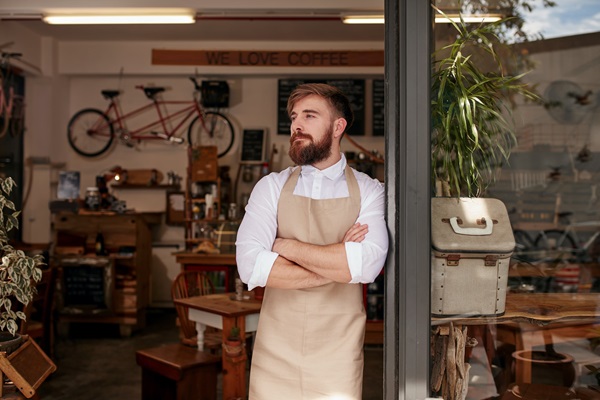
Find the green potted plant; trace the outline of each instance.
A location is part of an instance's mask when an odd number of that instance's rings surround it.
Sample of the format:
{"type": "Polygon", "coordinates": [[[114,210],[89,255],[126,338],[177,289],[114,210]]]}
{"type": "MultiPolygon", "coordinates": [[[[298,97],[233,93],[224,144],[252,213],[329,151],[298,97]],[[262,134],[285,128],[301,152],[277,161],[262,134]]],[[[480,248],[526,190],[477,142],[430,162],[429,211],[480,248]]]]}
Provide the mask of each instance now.
{"type": "Polygon", "coordinates": [[[227,338],[223,344],[224,351],[228,356],[233,357],[241,355],[243,348],[243,344],[240,335],[240,328],[234,325],[231,329],[227,338]]]}
{"type": "MultiPolygon", "coordinates": [[[[496,171],[508,158],[516,142],[513,125],[509,122],[511,97],[518,94],[536,102],[539,97],[521,82],[522,74],[515,76],[507,75],[502,61],[495,48],[503,44],[498,32],[507,19],[502,19],[494,23],[473,25],[465,24],[462,20],[458,23],[452,22],[456,35],[456,39],[435,53],[431,92],[432,144],[431,170],[433,184],[442,190],[437,190],[438,195],[458,197],[477,197],[482,195],[489,184],[494,181],[496,171]]],[[[444,13],[434,7],[440,14],[444,13]]]]}
{"type": "MultiPolygon", "coordinates": [[[[481,215],[479,228],[462,228],[460,219],[454,216],[458,210],[474,213],[484,209],[475,197],[481,197],[490,183],[494,181],[496,172],[508,158],[516,142],[513,124],[509,123],[511,96],[519,94],[533,100],[538,97],[520,81],[523,75],[512,76],[506,73],[502,61],[495,48],[503,44],[497,32],[506,21],[502,20],[491,24],[467,25],[461,18],[460,23],[451,22],[456,35],[450,43],[433,54],[433,69],[431,79],[431,124],[432,132],[431,177],[436,196],[446,197],[432,199],[432,253],[437,254],[432,262],[432,314],[459,313],[446,311],[448,303],[457,303],[462,307],[477,310],[481,302],[474,306],[468,301],[487,296],[501,297],[498,293],[485,293],[474,291],[479,297],[472,296],[467,300],[446,280],[445,266],[458,265],[458,259],[443,258],[450,253],[455,257],[468,246],[482,250],[474,244],[489,235],[493,226],[492,215],[481,215]],[[446,235],[449,230],[463,239],[458,249],[454,236],[446,235]]],[[[468,385],[468,376],[451,373],[439,365],[434,364],[432,370],[431,389],[445,398],[451,400],[464,398],[468,385]]],[[[458,361],[464,357],[468,340],[466,328],[450,326],[447,333],[438,326],[432,333],[432,342],[437,346],[449,347],[451,342],[456,342],[454,355],[458,361]]],[[[510,241],[497,240],[504,248],[497,250],[508,255],[510,241]]],[[[474,269],[466,268],[464,259],[460,267],[452,271],[466,274],[474,269]]],[[[484,279],[497,281],[498,277],[488,272],[484,279]]],[[[508,262],[504,262],[502,269],[507,269],[508,262]]],[[[467,365],[458,368],[468,371],[467,365]]]]}
{"type": "Polygon", "coordinates": [[[16,210],[14,203],[8,198],[15,184],[14,180],[9,177],[0,179],[0,341],[15,338],[19,327],[18,320],[25,320],[25,313],[12,305],[15,300],[24,307],[30,302],[36,289],[34,284],[40,281],[42,274],[40,267],[43,263],[42,255],[28,256],[22,250],[18,250],[9,244],[9,231],[18,228],[18,216],[21,212],[16,210]]]}

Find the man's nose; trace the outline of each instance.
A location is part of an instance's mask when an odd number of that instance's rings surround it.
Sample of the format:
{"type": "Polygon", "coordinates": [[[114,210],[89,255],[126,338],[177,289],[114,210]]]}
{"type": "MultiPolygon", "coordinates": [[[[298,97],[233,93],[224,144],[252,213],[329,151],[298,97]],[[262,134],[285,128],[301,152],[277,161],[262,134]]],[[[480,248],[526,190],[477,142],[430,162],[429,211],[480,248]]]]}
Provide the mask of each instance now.
{"type": "Polygon", "coordinates": [[[300,123],[299,125],[299,122],[295,121],[291,123],[291,132],[293,133],[302,132],[302,128],[300,123]]]}

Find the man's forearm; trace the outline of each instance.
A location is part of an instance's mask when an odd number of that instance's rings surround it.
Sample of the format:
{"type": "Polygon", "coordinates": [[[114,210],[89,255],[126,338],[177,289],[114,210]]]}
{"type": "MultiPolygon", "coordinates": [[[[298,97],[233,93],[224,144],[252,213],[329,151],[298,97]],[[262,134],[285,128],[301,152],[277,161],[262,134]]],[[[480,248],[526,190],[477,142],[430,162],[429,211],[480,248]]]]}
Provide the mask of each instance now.
{"type": "Polygon", "coordinates": [[[328,245],[315,245],[302,242],[292,239],[279,239],[276,240],[273,250],[285,258],[316,274],[334,281],[344,283],[348,283],[352,279],[348,265],[345,247],[345,243],[339,243],[328,245]]]}
{"type": "Polygon", "coordinates": [[[267,287],[270,287],[286,289],[301,289],[321,286],[332,281],[304,268],[281,256],[278,256],[274,263],[267,280],[267,287]]]}

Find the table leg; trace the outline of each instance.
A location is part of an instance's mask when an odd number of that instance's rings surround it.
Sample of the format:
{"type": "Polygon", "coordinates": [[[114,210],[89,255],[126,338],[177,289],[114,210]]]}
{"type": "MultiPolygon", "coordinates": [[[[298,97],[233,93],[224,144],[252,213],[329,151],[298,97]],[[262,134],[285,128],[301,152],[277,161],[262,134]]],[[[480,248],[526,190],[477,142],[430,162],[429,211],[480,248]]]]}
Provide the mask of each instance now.
{"type": "Polygon", "coordinates": [[[196,322],[197,340],[198,350],[203,351],[204,349],[204,334],[206,327],[206,325],[200,322],[196,322]]]}
{"type": "MultiPolygon", "coordinates": [[[[246,399],[246,362],[247,358],[245,346],[244,347],[241,355],[232,357],[227,355],[225,351],[222,352],[223,382],[223,400],[242,399],[246,399]]],[[[240,335],[244,344],[245,344],[245,317],[227,317],[223,316],[223,329],[222,333],[224,342],[226,340],[232,327],[237,326],[240,330],[240,335]]]]}

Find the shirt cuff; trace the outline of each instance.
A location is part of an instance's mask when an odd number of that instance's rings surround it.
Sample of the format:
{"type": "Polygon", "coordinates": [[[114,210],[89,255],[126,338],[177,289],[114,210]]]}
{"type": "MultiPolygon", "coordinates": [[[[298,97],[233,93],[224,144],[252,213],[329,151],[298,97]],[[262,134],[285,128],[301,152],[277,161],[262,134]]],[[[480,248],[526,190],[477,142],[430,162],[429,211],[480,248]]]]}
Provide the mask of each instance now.
{"type": "Polygon", "coordinates": [[[258,286],[265,287],[271,270],[276,259],[279,255],[276,253],[269,251],[263,250],[258,254],[254,268],[251,276],[248,282],[248,290],[252,290],[254,288],[258,286]]]}
{"type": "Polygon", "coordinates": [[[345,246],[349,270],[351,275],[351,279],[349,283],[360,283],[362,280],[362,244],[355,242],[345,242],[345,246]]]}

